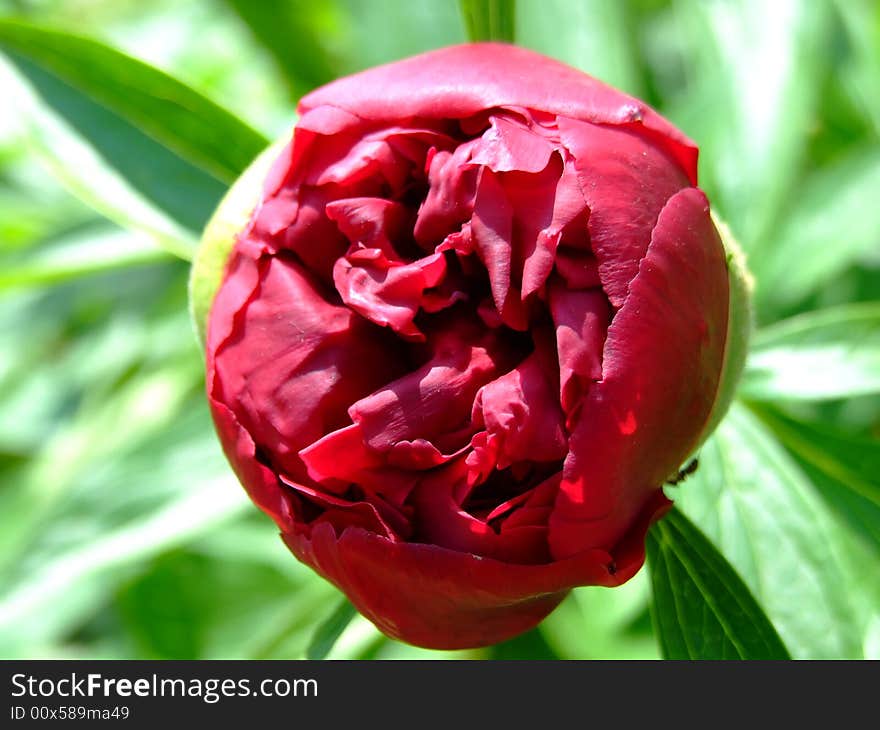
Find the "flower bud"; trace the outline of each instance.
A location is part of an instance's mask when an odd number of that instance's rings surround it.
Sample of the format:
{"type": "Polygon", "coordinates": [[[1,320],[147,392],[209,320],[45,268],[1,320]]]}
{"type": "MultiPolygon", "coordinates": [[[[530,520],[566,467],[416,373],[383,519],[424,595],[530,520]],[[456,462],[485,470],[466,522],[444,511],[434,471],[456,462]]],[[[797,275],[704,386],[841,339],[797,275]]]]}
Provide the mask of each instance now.
{"type": "Polygon", "coordinates": [[[727,252],[696,179],[697,148],[651,108],[563,64],[514,46],[473,44],[439,50],[338,80],[304,97],[294,134],[266,152],[232,189],[207,229],[191,285],[196,326],[206,326],[207,391],[218,433],[229,460],[254,502],[275,520],[290,551],[344,591],[360,611],[390,636],[430,648],[455,648],[494,644],[536,625],[575,585],[621,585],[642,567],[646,529],[670,506],[661,488],[721,419],[742,366],[748,329],[747,276],[739,258],[727,252]]]}

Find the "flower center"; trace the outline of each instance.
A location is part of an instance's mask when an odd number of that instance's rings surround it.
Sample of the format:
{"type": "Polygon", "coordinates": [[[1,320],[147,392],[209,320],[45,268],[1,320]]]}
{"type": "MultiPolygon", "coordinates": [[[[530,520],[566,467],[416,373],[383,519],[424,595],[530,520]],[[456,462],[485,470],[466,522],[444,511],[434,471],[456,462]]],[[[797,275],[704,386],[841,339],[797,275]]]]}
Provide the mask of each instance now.
{"type": "Polygon", "coordinates": [[[587,230],[588,212],[574,166],[553,118],[532,119],[516,111],[495,110],[464,121],[411,120],[404,126],[379,126],[326,136],[297,133],[288,175],[266,198],[238,244],[259,251],[259,292],[244,310],[246,338],[224,346],[215,356],[218,371],[234,360],[245,381],[237,415],[285,484],[302,521],[364,526],[391,538],[436,544],[524,562],[547,560],[546,525],[568,449],[569,428],[589,383],[601,378],[602,349],[613,310],[601,285],[587,230]]]}

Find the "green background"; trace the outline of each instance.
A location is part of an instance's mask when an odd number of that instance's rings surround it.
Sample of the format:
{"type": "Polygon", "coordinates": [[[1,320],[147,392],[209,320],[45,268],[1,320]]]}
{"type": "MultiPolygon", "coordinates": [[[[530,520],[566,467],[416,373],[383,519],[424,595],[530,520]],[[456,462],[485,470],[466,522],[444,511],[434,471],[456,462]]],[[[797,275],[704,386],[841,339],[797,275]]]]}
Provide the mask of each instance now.
{"type": "Polygon", "coordinates": [[[612,658],[778,656],[838,658],[880,657],[880,5],[872,0],[626,0],[519,0],[513,17],[505,0],[465,2],[489,32],[514,33],[517,42],[568,62],[653,104],[701,145],[700,183],[743,246],[756,279],[757,333],[736,404],[701,452],[698,472],[670,491],[680,510],[651,533],[651,567],[620,589],[579,588],[538,629],[498,647],[468,652],[428,652],[390,641],[341,602],[340,593],[290,557],[269,520],[250,505],[222,458],[204,402],[202,360],[186,310],[188,263],[200,230],[227,187],[265,143],[291,127],[296,98],[333,77],[468,37],[459,6],[443,0],[250,1],[246,0],[0,0],[0,504],[0,657],[218,658],[379,657],[612,658]],[[146,66],[68,34],[87,36],[151,65],[146,66]],[[17,21],[46,25],[60,32],[45,33],[17,21]]]}

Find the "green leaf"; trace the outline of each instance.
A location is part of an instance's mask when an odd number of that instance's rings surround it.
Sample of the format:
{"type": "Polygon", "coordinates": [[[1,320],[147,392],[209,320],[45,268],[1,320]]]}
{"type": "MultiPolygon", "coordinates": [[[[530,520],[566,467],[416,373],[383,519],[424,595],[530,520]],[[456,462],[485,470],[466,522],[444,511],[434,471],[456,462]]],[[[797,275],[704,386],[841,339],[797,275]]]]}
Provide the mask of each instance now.
{"type": "Polygon", "coordinates": [[[584,0],[574,3],[569,0],[543,0],[520,3],[516,13],[516,42],[569,64],[623,91],[641,97],[645,92],[633,25],[634,8],[628,3],[604,0],[584,0]]]}
{"type": "Polygon", "coordinates": [[[18,73],[12,74],[11,67],[0,63],[5,85],[27,126],[28,141],[58,179],[86,204],[127,229],[150,236],[156,244],[182,258],[191,259],[195,245],[192,234],[201,231],[227,186],[266,142],[262,137],[227,112],[164,73],[95,41],[4,19],[0,23],[0,46],[18,73]]]}
{"type": "Polygon", "coordinates": [[[844,69],[843,77],[836,80],[849,91],[866,116],[873,124],[874,130],[880,136],[880,90],[876,81],[880,73],[880,5],[870,0],[855,1],[849,0],[836,0],[835,5],[842,19],[848,34],[848,41],[851,46],[849,62],[844,69]]]}
{"type": "Polygon", "coordinates": [[[5,262],[0,274],[0,290],[58,284],[78,277],[164,261],[170,258],[168,253],[155,247],[149,239],[116,229],[106,230],[106,225],[86,229],[43,244],[34,254],[25,258],[5,262]]]}
{"type": "Polygon", "coordinates": [[[215,529],[224,529],[231,519],[250,510],[247,498],[233,477],[210,430],[210,421],[202,397],[177,404],[166,380],[166,378],[133,378],[119,404],[110,399],[98,414],[83,413],[76,426],[62,429],[10,491],[0,493],[3,519],[0,606],[0,653],[27,656],[47,642],[57,641],[106,601],[108,592],[147,559],[215,529]]]}
{"type": "Polygon", "coordinates": [[[880,440],[846,432],[825,423],[816,423],[795,419],[772,407],[755,405],[752,409],[798,460],[824,498],[835,511],[870,542],[880,559],[880,440]]]}
{"type": "Polygon", "coordinates": [[[341,14],[339,25],[332,34],[325,32],[324,36],[332,45],[333,51],[340,56],[340,73],[352,73],[372,66],[397,60],[429,50],[463,42],[466,38],[463,20],[457,3],[432,0],[406,0],[406,10],[402,11],[401,0],[335,0],[341,14]]]}
{"type": "MultiPolygon", "coordinates": [[[[64,191],[47,184],[41,178],[38,184],[8,187],[0,182],[0,255],[16,254],[41,246],[43,242],[80,229],[100,220],[94,213],[64,191]]],[[[0,160],[0,171],[4,168],[0,160]]]]}
{"type": "Polygon", "coordinates": [[[125,582],[112,601],[114,611],[122,620],[127,634],[135,639],[139,656],[162,658],[290,658],[303,656],[309,640],[335,594],[332,586],[292,557],[268,522],[254,510],[249,516],[225,523],[222,531],[208,532],[201,538],[142,562],[136,579],[125,582]]]}
{"type": "MultiPolygon", "coordinates": [[[[81,458],[100,450],[97,463],[104,463],[139,426],[142,433],[152,427],[155,415],[175,402],[179,392],[177,382],[184,391],[195,388],[202,377],[198,369],[198,354],[188,341],[189,323],[181,310],[185,267],[175,260],[164,263],[97,274],[93,280],[72,280],[58,287],[3,292],[0,314],[0,443],[3,449],[30,455],[29,463],[34,468],[41,452],[48,452],[41,471],[46,480],[40,487],[25,479],[9,482],[9,489],[0,489],[0,499],[22,492],[29,512],[37,505],[65,492],[65,479],[60,478],[59,470],[77,481],[73,469],[81,458]],[[139,396],[131,375],[137,372],[145,376],[140,384],[157,391],[165,399],[145,412],[137,408],[139,396]],[[172,318],[160,317],[148,327],[142,312],[155,312],[158,305],[175,314],[172,318]],[[184,355],[196,364],[181,383],[175,375],[184,355]],[[97,404],[109,391],[120,397],[101,414],[97,404]],[[157,363],[171,366],[166,378],[150,377],[157,363]],[[89,440],[84,421],[95,420],[94,440],[89,440]],[[70,440],[66,448],[60,444],[64,433],[70,440]],[[126,382],[132,384],[132,389],[117,387],[126,382]],[[162,301],[163,289],[171,301],[162,301]],[[79,438],[70,432],[82,430],[79,438]]],[[[5,522],[0,513],[0,565],[9,557],[8,538],[30,520],[24,512],[13,510],[14,519],[5,522]]]]}
{"type": "Polygon", "coordinates": [[[760,309],[767,311],[801,301],[867,254],[876,250],[880,236],[880,207],[875,202],[880,185],[880,151],[875,146],[853,151],[846,159],[813,173],[802,181],[793,209],[782,220],[782,228],[776,232],[773,245],[752,260],[758,284],[757,294],[760,309]]]}
{"type": "Polygon", "coordinates": [[[291,97],[295,99],[314,88],[330,81],[338,75],[337,60],[327,49],[325,40],[327,35],[340,25],[339,9],[334,2],[315,3],[310,0],[263,0],[256,2],[249,0],[226,0],[256,38],[271,55],[288,85],[291,97]]]}
{"type": "Polygon", "coordinates": [[[105,217],[134,232],[148,235],[156,244],[179,257],[189,260],[195,247],[193,232],[200,230],[223,191],[223,183],[186,162],[101,105],[92,101],[20,57],[15,68],[0,55],[0,83],[20,113],[27,147],[72,194],[105,217]]]}
{"type": "Polygon", "coordinates": [[[30,616],[33,629],[50,630],[60,616],[54,616],[41,627],[32,620],[36,611],[43,614],[75,588],[108,571],[132,564],[160,551],[183,543],[211,529],[218,529],[232,517],[243,512],[248,506],[236,484],[229,484],[224,487],[212,484],[204,488],[193,490],[154,513],[149,513],[118,530],[108,531],[81,547],[61,554],[50,560],[0,599],[0,636],[5,646],[16,641],[14,627],[30,616]]]}
{"type": "Polygon", "coordinates": [[[0,48],[32,64],[92,101],[102,105],[182,157],[224,182],[231,183],[267,143],[266,139],[227,111],[162,71],[92,39],[17,21],[0,19],[0,48]]]}
{"type": "Polygon", "coordinates": [[[758,331],[755,335],[741,386],[740,395],[753,400],[793,399],[798,400],[822,400],[853,397],[880,392],[880,303],[854,304],[801,314],[758,331]]]}
{"type": "Polygon", "coordinates": [[[513,42],[515,33],[515,0],[459,0],[460,7],[470,41],[500,41],[513,42]]]}
{"type": "Polygon", "coordinates": [[[669,489],[679,509],[704,532],[734,567],[771,620],[791,654],[797,658],[859,658],[863,655],[867,632],[880,607],[880,566],[871,552],[828,507],[804,473],[771,433],[744,406],[736,404],[699,453],[699,469],[679,486],[669,489]]]}
{"type": "MultiPolygon", "coordinates": [[[[676,24],[671,35],[672,48],[683,50],[684,85],[672,88],[681,95],[669,100],[668,115],[701,145],[701,187],[706,188],[713,204],[735,231],[748,256],[773,245],[780,208],[800,183],[802,166],[818,100],[821,75],[824,71],[829,29],[827,2],[805,3],[795,0],[780,0],[769,4],[760,0],[691,2],[680,0],[674,4],[676,24]]],[[[668,52],[658,58],[668,64],[668,52]]]]}
{"type": "Polygon", "coordinates": [[[30,455],[0,492],[0,650],[31,655],[46,643],[57,641],[108,599],[107,591],[143,560],[247,510],[247,501],[231,474],[210,427],[210,419],[200,386],[203,376],[199,357],[189,338],[189,322],[183,310],[184,267],[165,264],[145,271],[118,271],[102,275],[100,286],[79,281],[50,292],[19,292],[4,296],[3,320],[19,324],[15,331],[0,325],[3,355],[14,353],[14,359],[1,358],[0,441],[30,455]]]}
{"type": "Polygon", "coordinates": [[[769,407],[755,407],[756,412],[788,448],[817,469],[847,486],[880,509],[880,440],[844,432],[827,424],[799,421],[769,407]]]}
{"type": "MultiPolygon", "coordinates": [[[[287,659],[304,657],[318,626],[324,621],[329,608],[336,604],[340,594],[334,586],[292,556],[267,518],[253,508],[245,519],[236,520],[221,532],[210,532],[187,546],[187,552],[207,558],[212,567],[203,580],[205,602],[213,607],[201,615],[201,622],[208,624],[205,633],[208,639],[202,646],[202,657],[213,658],[236,656],[255,659],[287,659]]],[[[150,623],[149,617],[141,617],[138,621],[150,623]]]]}
{"type": "Polygon", "coordinates": [[[306,650],[306,659],[325,659],[341,635],[357,614],[356,609],[347,599],[343,599],[337,606],[327,619],[318,626],[306,650]]]}
{"type": "Polygon", "coordinates": [[[790,657],[774,628],[739,576],[699,530],[679,512],[673,510],[652,528],[647,538],[647,551],[653,590],[652,613],[662,652],[666,659],[786,659],[790,657]]]}

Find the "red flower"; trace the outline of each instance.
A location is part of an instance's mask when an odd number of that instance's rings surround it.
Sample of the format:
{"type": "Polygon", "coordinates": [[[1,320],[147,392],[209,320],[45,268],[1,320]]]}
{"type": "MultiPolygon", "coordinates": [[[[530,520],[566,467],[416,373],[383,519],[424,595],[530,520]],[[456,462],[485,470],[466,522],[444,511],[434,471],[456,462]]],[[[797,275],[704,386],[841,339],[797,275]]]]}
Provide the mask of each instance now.
{"type": "Polygon", "coordinates": [[[576,585],[620,585],[643,564],[645,530],[669,505],[659,488],[698,444],[716,399],[724,357],[728,318],[728,274],[724,250],[696,180],[697,150],[689,140],[647,106],[565,65],[520,48],[482,43],[444,49],[335,81],[302,99],[296,132],[265,180],[261,201],[236,242],[210,314],[207,348],[209,400],[225,451],[253,500],[275,520],[294,555],[340,587],[363,613],[391,636],[426,647],[451,648],[493,644],[534,626],[576,585]]]}

